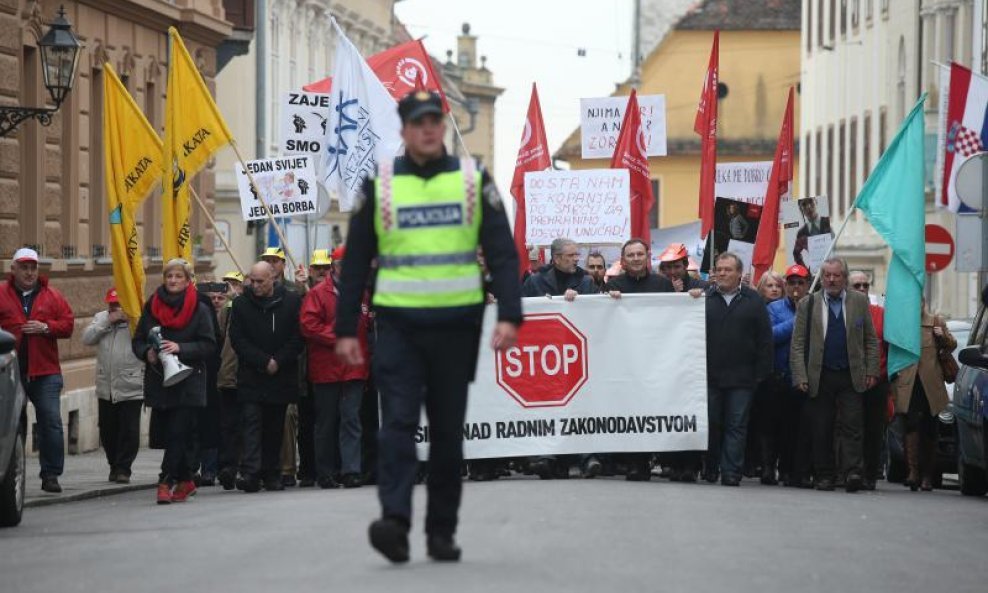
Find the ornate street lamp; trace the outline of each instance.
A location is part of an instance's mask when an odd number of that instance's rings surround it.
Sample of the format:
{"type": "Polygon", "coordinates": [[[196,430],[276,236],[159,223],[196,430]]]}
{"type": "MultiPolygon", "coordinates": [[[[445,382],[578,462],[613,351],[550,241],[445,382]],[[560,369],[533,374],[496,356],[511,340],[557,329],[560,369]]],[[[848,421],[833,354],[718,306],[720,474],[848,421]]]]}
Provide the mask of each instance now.
{"type": "Polygon", "coordinates": [[[64,6],[62,6],[47,32],[38,42],[41,54],[44,83],[54,103],[54,108],[44,108],[0,106],[0,137],[5,136],[27,119],[35,117],[44,127],[51,124],[53,114],[57,112],[65,98],[73,86],[77,70],[79,56],[82,45],[71,30],[71,26],[65,18],[64,6]]]}

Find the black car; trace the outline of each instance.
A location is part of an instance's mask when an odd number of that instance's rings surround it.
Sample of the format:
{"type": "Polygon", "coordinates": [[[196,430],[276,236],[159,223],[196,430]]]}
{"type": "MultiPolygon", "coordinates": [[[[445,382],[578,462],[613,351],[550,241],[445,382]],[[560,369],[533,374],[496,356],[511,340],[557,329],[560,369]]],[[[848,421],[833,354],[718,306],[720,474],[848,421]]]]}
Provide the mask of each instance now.
{"type": "Polygon", "coordinates": [[[15,348],[15,339],[10,333],[0,330],[0,527],[14,526],[20,523],[25,499],[25,473],[26,469],[25,448],[26,424],[25,395],[20,382],[15,348]]]}
{"type": "Polygon", "coordinates": [[[988,421],[988,309],[982,306],[975,321],[967,347],[960,351],[959,359],[961,364],[953,395],[953,406],[956,418],[957,438],[958,478],[962,495],[981,496],[988,492],[988,431],[985,426],[988,421]]]}

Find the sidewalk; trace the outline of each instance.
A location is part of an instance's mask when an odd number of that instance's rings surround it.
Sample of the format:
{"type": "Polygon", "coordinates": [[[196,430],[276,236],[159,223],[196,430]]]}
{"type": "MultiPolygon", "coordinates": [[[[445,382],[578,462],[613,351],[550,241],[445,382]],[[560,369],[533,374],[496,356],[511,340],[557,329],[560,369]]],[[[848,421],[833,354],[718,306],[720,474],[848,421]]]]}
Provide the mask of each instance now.
{"type": "Polygon", "coordinates": [[[157,482],[163,450],[140,449],[132,468],[131,483],[124,485],[107,482],[109,471],[104,452],[100,449],[95,451],[79,455],[66,455],[64,474],[58,478],[63,490],[62,494],[51,494],[41,490],[41,481],[38,475],[38,457],[28,457],[27,461],[25,507],[37,507],[111,495],[137,490],[154,488],[157,482]]]}

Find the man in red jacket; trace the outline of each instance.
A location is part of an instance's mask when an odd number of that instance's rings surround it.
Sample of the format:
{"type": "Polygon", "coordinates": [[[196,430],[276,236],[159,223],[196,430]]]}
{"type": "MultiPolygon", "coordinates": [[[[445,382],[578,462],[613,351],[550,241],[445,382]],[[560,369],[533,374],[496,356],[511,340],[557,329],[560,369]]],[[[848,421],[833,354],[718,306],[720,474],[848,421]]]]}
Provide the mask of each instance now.
{"type": "Polygon", "coordinates": [[[56,339],[71,337],[75,321],[71,308],[62,295],[48,284],[48,279],[39,275],[37,252],[29,248],[21,248],[14,253],[11,276],[0,285],[0,328],[13,334],[16,340],[21,381],[30,400],[35,407],[40,458],[40,475],[44,492],[61,493],[58,476],[62,474],[64,465],[64,440],[60,409],[60,396],[63,385],[56,339]]]}
{"type": "Polygon", "coordinates": [[[361,425],[360,414],[361,398],[369,372],[367,342],[368,313],[366,303],[359,322],[358,335],[364,354],[364,363],[358,366],[347,365],[335,354],[336,340],[335,328],[337,300],[339,295],[337,282],[342,265],[343,253],[341,249],[334,252],[333,269],[323,281],[313,287],[304,298],[300,314],[301,332],[307,343],[308,377],[313,386],[316,416],[315,425],[315,436],[317,484],[322,488],[335,488],[341,483],[346,489],[361,486],[361,425]],[[337,457],[341,467],[337,467],[337,457]]]}

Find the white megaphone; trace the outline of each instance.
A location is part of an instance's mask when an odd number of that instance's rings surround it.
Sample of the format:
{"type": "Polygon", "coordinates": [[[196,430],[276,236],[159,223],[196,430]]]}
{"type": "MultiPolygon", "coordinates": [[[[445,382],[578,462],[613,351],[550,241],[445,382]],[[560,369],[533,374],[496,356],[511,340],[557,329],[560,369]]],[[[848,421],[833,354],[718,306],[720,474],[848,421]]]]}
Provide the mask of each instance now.
{"type": "Polygon", "coordinates": [[[162,352],[162,339],[160,326],[154,326],[149,333],[149,338],[163,366],[163,387],[170,387],[179,383],[184,380],[193,373],[195,369],[184,364],[173,353],[162,352]]]}

